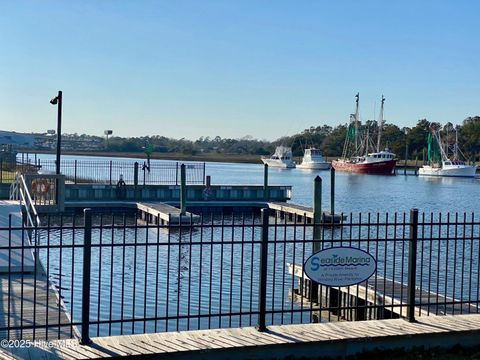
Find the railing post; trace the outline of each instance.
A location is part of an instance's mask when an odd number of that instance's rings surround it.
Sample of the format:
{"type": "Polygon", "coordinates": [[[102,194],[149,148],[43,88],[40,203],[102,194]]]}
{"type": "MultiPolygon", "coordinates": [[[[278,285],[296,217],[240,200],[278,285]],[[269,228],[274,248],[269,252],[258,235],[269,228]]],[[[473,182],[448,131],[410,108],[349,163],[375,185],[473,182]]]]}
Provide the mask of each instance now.
{"type": "Polygon", "coordinates": [[[180,195],[180,199],[181,215],[185,215],[186,211],[186,168],[185,164],[181,164],[181,176],[180,195]]]}
{"type": "Polygon", "coordinates": [[[138,162],[135,162],[134,165],[134,181],[135,191],[138,184],[138,162]]]}
{"type": "Polygon", "coordinates": [[[206,179],[205,175],[206,177],[206,164],[204,161],[203,166],[203,175],[204,185],[206,180],[206,179]]]}
{"type": "Polygon", "coordinates": [[[258,322],[256,326],[256,330],[263,332],[267,330],[266,323],[266,308],[267,286],[267,276],[268,246],[269,224],[269,208],[261,209],[262,232],[261,241],[260,255],[259,274],[259,313],[258,322]]]}
{"type": "Polygon", "coordinates": [[[74,163],[74,184],[77,184],[77,161],[75,158],[74,163]]]}
{"type": "Polygon", "coordinates": [[[269,196],[268,179],[268,164],[264,164],[264,187],[263,185],[264,200],[267,201],[269,200],[269,196]]]}
{"type": "Polygon", "coordinates": [[[84,239],[83,262],[83,282],[82,305],[82,319],[81,344],[86,344],[90,343],[89,330],[90,306],[90,294],[91,260],[91,246],[92,224],[92,218],[91,209],[84,209],[84,239]]]}
{"type": "Polygon", "coordinates": [[[407,319],[410,323],[415,321],[415,306],[416,284],[416,272],[417,250],[418,226],[418,209],[411,209],[410,214],[410,235],[409,244],[408,267],[408,308],[407,319]]]}
{"type": "Polygon", "coordinates": [[[175,185],[178,185],[178,162],[176,162],[176,166],[175,181],[175,185]]]}
{"type": "Polygon", "coordinates": [[[111,187],[112,184],[112,160],[110,160],[109,167],[109,183],[111,187]]]}

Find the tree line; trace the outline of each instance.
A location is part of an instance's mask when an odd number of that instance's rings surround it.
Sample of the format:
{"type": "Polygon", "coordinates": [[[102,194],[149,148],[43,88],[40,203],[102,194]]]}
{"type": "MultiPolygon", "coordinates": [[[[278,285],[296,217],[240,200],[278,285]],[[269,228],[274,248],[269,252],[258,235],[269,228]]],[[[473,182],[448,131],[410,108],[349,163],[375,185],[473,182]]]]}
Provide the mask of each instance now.
{"type": "MultiPolygon", "coordinates": [[[[277,145],[292,146],[293,156],[303,156],[303,150],[307,147],[319,148],[325,156],[330,158],[341,156],[344,143],[348,128],[348,124],[341,124],[335,127],[325,125],[311,127],[291,136],[282,137],[274,141],[261,140],[248,136],[237,139],[214,137],[201,137],[196,140],[180,139],[175,139],[157,135],[151,136],[126,138],[113,136],[107,140],[103,139],[103,150],[114,152],[143,152],[148,144],[156,153],[178,153],[195,155],[203,153],[219,153],[247,155],[267,155],[273,153],[277,145]]],[[[382,148],[386,147],[400,158],[404,159],[407,149],[409,158],[422,160],[426,158],[427,140],[430,123],[425,119],[420,119],[415,126],[410,128],[406,127],[401,128],[394,124],[384,124],[382,132],[382,148]]],[[[456,126],[449,122],[443,126],[442,135],[449,134],[449,141],[453,141],[452,136],[457,132],[459,146],[467,160],[476,160],[480,154],[480,116],[467,117],[460,125],[456,126]]],[[[360,126],[360,131],[364,134],[368,133],[375,138],[378,128],[376,121],[368,121],[360,126]]],[[[89,137],[87,134],[80,137],[89,137]]]]}

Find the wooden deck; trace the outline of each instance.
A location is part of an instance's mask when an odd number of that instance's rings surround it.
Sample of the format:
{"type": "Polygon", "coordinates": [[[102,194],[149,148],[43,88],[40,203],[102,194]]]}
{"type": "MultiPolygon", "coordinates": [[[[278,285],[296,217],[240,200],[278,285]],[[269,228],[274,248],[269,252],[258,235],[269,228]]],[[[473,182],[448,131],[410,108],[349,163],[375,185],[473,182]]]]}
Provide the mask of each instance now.
{"type": "Polygon", "coordinates": [[[315,357],[344,357],[380,348],[384,351],[401,348],[408,349],[417,346],[422,346],[426,349],[437,347],[451,347],[459,343],[465,347],[478,345],[478,337],[480,333],[480,315],[460,315],[454,316],[420,317],[417,322],[411,323],[401,319],[298,325],[269,326],[267,332],[261,333],[252,328],[205,330],[94,338],[91,344],[83,346],[76,340],[54,341],[52,348],[45,345],[27,348],[0,348],[0,357],[11,359],[92,359],[122,356],[136,356],[140,358],[171,359],[259,359],[315,357]]]}
{"type": "MultiPolygon", "coordinates": [[[[0,249],[0,328],[11,328],[10,333],[0,330],[0,339],[21,339],[46,338],[46,334],[51,339],[58,338],[63,339],[72,337],[76,330],[71,327],[69,318],[60,301],[56,290],[48,280],[42,265],[37,263],[36,268],[32,251],[28,248],[24,249],[0,249]],[[22,331],[13,328],[21,326],[28,328],[22,331]],[[47,328],[47,323],[56,326],[47,328]],[[35,326],[35,335],[32,331],[35,326]]],[[[18,201],[0,201],[0,246],[30,246],[28,234],[20,229],[11,231],[7,229],[10,224],[15,227],[21,227],[22,223],[20,209],[18,201]]]]}
{"type": "Polygon", "coordinates": [[[30,249],[22,249],[21,246],[29,246],[28,235],[20,229],[9,231],[4,229],[10,225],[13,227],[22,227],[22,218],[20,206],[18,201],[14,201],[0,200],[0,227],[5,228],[0,231],[0,247],[20,247],[15,249],[0,249],[0,274],[8,273],[33,272],[34,268],[32,253],[30,249]]]}
{"type": "MultiPolygon", "coordinates": [[[[267,204],[269,208],[275,211],[279,214],[281,218],[286,217],[290,220],[294,220],[296,218],[298,222],[303,222],[305,216],[305,222],[312,223],[314,214],[313,213],[313,208],[295,204],[283,202],[268,202],[267,204]]],[[[334,214],[332,220],[332,216],[331,212],[326,211],[322,211],[322,219],[326,224],[330,223],[340,223],[342,220],[346,220],[347,216],[343,214],[343,219],[341,214],[334,214]]]]}
{"type": "MultiPolygon", "coordinates": [[[[353,286],[347,287],[334,288],[334,291],[339,291],[344,295],[350,296],[384,309],[392,313],[403,317],[407,317],[408,307],[408,288],[407,284],[396,281],[377,275],[373,275],[369,280],[353,286]]],[[[419,304],[415,309],[415,314],[423,316],[448,315],[479,313],[480,309],[475,304],[461,303],[459,299],[454,299],[438,294],[421,289],[417,286],[415,290],[415,303],[419,304]],[[436,303],[429,306],[428,303],[436,303]]],[[[297,265],[287,264],[287,269],[290,274],[294,274],[298,279],[310,282],[307,276],[303,273],[301,265],[297,265]]],[[[302,298],[301,294],[296,293],[291,295],[296,301],[301,302],[302,298]]],[[[342,304],[342,306],[356,306],[353,304],[342,304]]],[[[307,305],[305,296],[303,302],[306,307],[307,305]]],[[[307,284],[304,288],[309,288],[307,284]]],[[[319,304],[311,304],[314,306],[319,304]]]]}
{"type": "Polygon", "coordinates": [[[200,216],[186,212],[185,214],[181,214],[181,210],[178,208],[164,203],[156,202],[138,202],[136,205],[142,216],[142,219],[149,223],[157,224],[158,218],[164,224],[186,224],[195,223],[200,220],[200,216]]]}

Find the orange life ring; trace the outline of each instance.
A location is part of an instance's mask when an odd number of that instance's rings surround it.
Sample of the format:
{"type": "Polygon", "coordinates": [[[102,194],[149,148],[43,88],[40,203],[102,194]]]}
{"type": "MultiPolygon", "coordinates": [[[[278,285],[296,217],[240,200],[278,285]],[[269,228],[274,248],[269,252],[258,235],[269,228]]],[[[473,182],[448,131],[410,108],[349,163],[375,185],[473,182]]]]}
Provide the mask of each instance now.
{"type": "Polygon", "coordinates": [[[35,194],[47,194],[49,191],[50,186],[46,179],[40,179],[38,180],[33,180],[31,184],[32,192],[35,194]]]}

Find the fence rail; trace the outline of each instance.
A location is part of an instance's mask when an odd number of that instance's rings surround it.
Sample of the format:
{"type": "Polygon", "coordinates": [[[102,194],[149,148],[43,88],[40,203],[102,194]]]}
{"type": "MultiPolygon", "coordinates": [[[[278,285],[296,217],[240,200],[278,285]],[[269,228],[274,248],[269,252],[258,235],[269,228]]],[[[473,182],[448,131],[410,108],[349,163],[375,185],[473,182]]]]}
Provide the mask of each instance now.
{"type": "Polygon", "coordinates": [[[417,316],[433,316],[478,313],[480,276],[480,221],[472,214],[396,214],[350,214],[344,222],[335,226],[294,221],[280,218],[263,210],[263,216],[252,213],[235,213],[230,215],[202,214],[199,222],[185,226],[148,225],[132,214],[104,214],[87,212],[84,218],[76,216],[48,216],[43,218],[42,226],[0,227],[1,234],[31,233],[33,244],[17,246],[1,243],[0,252],[22,251],[36,257],[34,274],[9,272],[0,274],[4,304],[0,319],[0,334],[6,338],[32,337],[59,338],[82,335],[82,341],[87,342],[90,337],[139,333],[248,326],[256,326],[260,331],[272,324],[366,320],[398,317],[413,320],[417,316]],[[341,246],[347,246],[364,250],[373,256],[377,263],[377,270],[369,279],[357,285],[338,287],[327,287],[313,283],[305,276],[302,266],[315,249],[326,249],[341,246]],[[55,303],[30,298],[34,290],[43,295],[44,300],[57,293],[59,301],[55,303]],[[27,311],[34,302],[35,310],[27,311]]]}
{"type": "MultiPolygon", "coordinates": [[[[127,184],[160,185],[160,184],[171,185],[180,185],[180,167],[183,162],[174,162],[151,160],[148,165],[148,162],[139,163],[134,160],[64,160],[61,160],[61,173],[66,176],[66,180],[75,184],[82,183],[96,183],[116,185],[121,178],[127,184]]],[[[20,157],[24,161],[0,160],[0,183],[12,183],[15,179],[15,172],[19,172],[23,174],[33,174],[37,173],[50,174],[54,174],[56,170],[56,160],[51,160],[33,159],[29,157],[20,157]]],[[[187,184],[205,184],[205,163],[185,163],[186,167],[186,180],[187,184]]]]}

